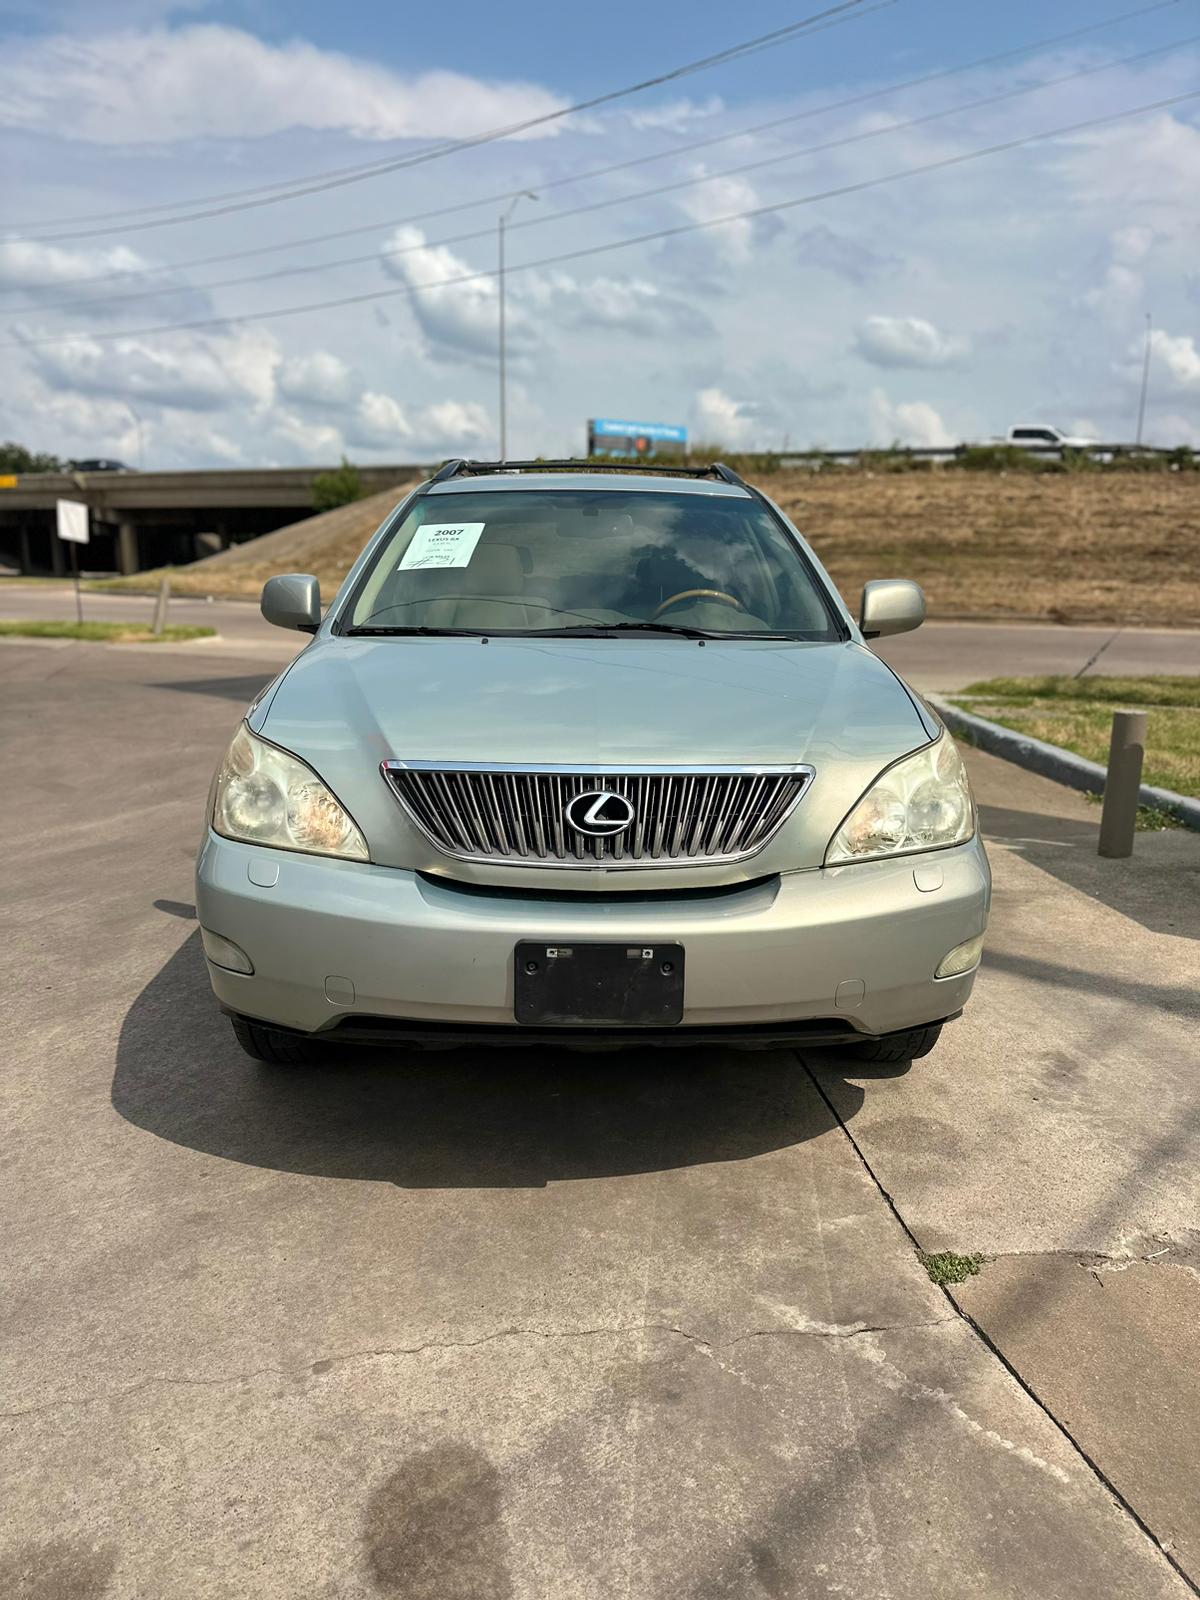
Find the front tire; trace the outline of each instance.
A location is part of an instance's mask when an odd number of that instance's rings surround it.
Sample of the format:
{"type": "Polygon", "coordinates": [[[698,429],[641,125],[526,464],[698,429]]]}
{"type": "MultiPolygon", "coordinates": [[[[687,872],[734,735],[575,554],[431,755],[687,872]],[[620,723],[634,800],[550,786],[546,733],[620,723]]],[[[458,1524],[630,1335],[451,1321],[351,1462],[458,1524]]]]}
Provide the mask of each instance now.
{"type": "Polygon", "coordinates": [[[941,1022],[889,1035],[880,1038],[851,1045],[848,1051],[855,1059],[868,1062],[895,1063],[919,1059],[930,1053],[937,1043],[943,1027],[941,1022]]]}
{"type": "Polygon", "coordinates": [[[233,1015],[230,1019],[235,1038],[247,1056],[256,1061],[271,1065],[290,1066],[308,1063],[316,1058],[316,1047],[307,1040],[273,1029],[264,1024],[240,1015],[233,1015]]]}

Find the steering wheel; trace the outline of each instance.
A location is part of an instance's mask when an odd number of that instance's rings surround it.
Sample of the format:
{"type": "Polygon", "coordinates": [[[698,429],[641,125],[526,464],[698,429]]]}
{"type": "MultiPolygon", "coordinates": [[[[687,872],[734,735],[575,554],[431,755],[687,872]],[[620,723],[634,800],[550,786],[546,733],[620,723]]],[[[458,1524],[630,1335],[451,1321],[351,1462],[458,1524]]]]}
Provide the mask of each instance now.
{"type": "Polygon", "coordinates": [[[711,599],[728,605],[739,611],[744,611],[745,607],[741,600],[728,592],[710,588],[695,588],[678,592],[660,604],[653,614],[652,620],[656,620],[668,609],[686,600],[698,598],[711,599]]]}

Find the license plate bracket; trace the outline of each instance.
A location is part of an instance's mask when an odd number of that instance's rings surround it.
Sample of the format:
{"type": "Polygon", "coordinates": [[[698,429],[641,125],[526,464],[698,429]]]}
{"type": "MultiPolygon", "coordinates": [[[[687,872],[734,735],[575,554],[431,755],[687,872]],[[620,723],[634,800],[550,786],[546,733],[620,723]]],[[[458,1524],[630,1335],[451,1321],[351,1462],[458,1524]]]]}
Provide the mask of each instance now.
{"type": "Polygon", "coordinates": [[[673,1026],[682,1021],[684,988],[684,950],[681,944],[575,943],[553,944],[523,940],[515,946],[515,1017],[519,1025],[642,1027],[673,1026]]]}

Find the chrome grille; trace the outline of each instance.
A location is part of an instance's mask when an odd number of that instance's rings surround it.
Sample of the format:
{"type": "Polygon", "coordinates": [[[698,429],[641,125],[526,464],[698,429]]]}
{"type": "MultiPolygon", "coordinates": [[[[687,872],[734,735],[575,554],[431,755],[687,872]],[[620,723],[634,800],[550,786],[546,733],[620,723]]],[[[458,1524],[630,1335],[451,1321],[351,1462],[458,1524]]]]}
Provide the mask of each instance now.
{"type": "Polygon", "coordinates": [[[384,776],[416,824],[442,852],[458,858],[488,862],[576,867],[633,867],[692,862],[732,862],[759,851],[783,823],[813,778],[808,766],[672,768],[624,767],[617,769],[545,766],[538,767],[392,760],[381,763],[384,776]],[[633,810],[632,822],[620,832],[598,836],[574,829],[564,815],[572,800],[593,790],[621,796],[633,810]]]}

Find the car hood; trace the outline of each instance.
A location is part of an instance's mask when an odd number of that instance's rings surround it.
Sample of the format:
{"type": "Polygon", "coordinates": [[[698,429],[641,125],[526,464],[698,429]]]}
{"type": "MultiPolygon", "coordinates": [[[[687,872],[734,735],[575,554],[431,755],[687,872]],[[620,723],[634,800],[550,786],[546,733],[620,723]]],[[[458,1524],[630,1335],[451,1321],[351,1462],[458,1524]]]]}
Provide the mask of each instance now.
{"type": "MultiPolygon", "coordinates": [[[[541,764],[552,763],[611,769],[628,764],[811,764],[818,775],[800,812],[837,811],[832,827],[884,765],[927,741],[930,734],[909,692],[886,665],[860,644],[742,641],[699,643],[677,639],[403,638],[363,639],[331,637],[310,645],[251,715],[251,727],[312,765],[360,822],[377,860],[392,860],[397,825],[410,833],[378,770],[388,758],[541,764]],[[828,804],[809,804],[820,791],[828,804]]],[[[396,864],[413,864],[409,837],[396,864]]]]}

